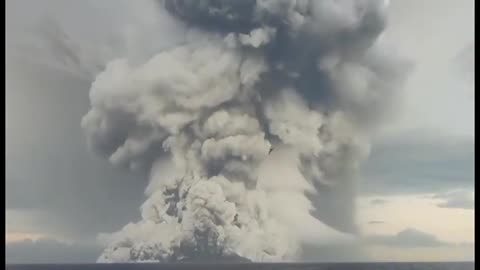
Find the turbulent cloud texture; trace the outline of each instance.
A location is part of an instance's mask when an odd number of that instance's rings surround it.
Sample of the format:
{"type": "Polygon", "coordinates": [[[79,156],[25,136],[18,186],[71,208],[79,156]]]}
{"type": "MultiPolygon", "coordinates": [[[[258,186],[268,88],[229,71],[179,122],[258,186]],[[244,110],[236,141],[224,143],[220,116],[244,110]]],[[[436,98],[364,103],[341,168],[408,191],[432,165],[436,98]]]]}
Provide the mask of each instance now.
{"type": "MultiPolygon", "coordinates": [[[[7,232],[50,235],[61,238],[84,239],[101,232],[119,232],[100,236],[107,247],[100,259],[104,261],[171,261],[185,259],[233,259],[242,256],[257,261],[298,260],[345,260],[362,257],[359,244],[341,243],[357,233],[355,195],[422,193],[435,194],[434,209],[446,213],[472,214],[473,200],[467,190],[473,189],[473,141],[448,137],[438,140],[439,134],[469,133],[469,102],[461,101],[464,81],[472,91],[474,49],[471,40],[473,9],[468,1],[455,3],[431,1],[420,7],[416,1],[394,1],[387,12],[387,5],[380,1],[336,1],[282,0],[208,1],[202,0],[130,1],[126,0],[66,2],[61,0],[13,0],[7,2],[6,176],[7,232]],[[425,129],[434,128],[434,136],[419,140],[424,135],[414,130],[374,146],[370,158],[362,165],[369,152],[370,136],[395,108],[407,67],[384,42],[389,41],[414,55],[423,71],[409,88],[414,105],[407,107],[406,127],[391,121],[399,129],[418,125],[425,129]],[[86,150],[84,132],[89,145],[104,161],[86,150]],[[387,14],[392,16],[386,34],[387,14]],[[430,35],[428,42],[418,43],[426,35],[430,35]],[[364,169],[362,174],[357,174],[360,164],[364,169]]],[[[41,255],[54,261],[63,259],[49,255],[57,253],[74,262],[84,257],[80,251],[71,256],[61,252],[79,247],[42,241],[15,245],[10,258],[42,260],[41,255]],[[59,250],[43,253],[38,249],[59,250]]],[[[387,229],[400,224],[379,223],[385,216],[374,216],[367,224],[369,229],[387,229]]],[[[373,200],[369,207],[379,210],[389,206],[373,200]]],[[[392,245],[402,247],[392,236],[380,236],[392,245]]],[[[88,261],[102,253],[92,246],[88,261]]],[[[410,247],[397,252],[411,252],[410,247]]]]}
{"type": "Polygon", "coordinates": [[[96,78],[90,90],[91,109],[83,118],[82,123],[90,148],[117,166],[150,172],[150,183],[146,191],[148,198],[142,206],[142,221],[128,225],[116,233],[102,237],[109,245],[98,261],[104,262],[141,261],[166,261],[203,257],[239,256],[256,261],[292,260],[298,257],[302,246],[313,241],[319,245],[350,240],[356,229],[354,218],[355,176],[360,161],[368,155],[368,134],[392,101],[406,74],[408,65],[375,42],[385,26],[385,1],[243,1],[196,1],[168,0],[158,2],[158,10],[168,10],[176,24],[185,26],[186,32],[181,42],[141,60],[127,56],[110,61],[96,78]],[[275,153],[286,151],[296,158],[284,161],[296,176],[281,182],[259,177],[263,167],[270,160],[281,159],[275,153]]]}

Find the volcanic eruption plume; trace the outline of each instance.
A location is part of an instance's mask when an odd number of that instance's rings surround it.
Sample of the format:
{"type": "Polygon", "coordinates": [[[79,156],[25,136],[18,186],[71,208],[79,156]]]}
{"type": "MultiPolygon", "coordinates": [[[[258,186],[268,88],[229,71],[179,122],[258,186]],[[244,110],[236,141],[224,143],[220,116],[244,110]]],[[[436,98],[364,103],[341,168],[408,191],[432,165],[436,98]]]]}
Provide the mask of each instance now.
{"type": "Polygon", "coordinates": [[[109,244],[99,259],[100,262],[149,261],[173,261],[187,259],[238,256],[254,261],[276,261],[295,260],[306,243],[327,244],[331,241],[346,241],[356,232],[354,218],[355,176],[359,162],[369,154],[368,136],[371,130],[386,113],[406,75],[406,64],[378,45],[377,39],[385,27],[387,2],[371,0],[319,1],[310,0],[166,0],[157,2],[158,9],[166,9],[176,22],[189,29],[182,42],[173,47],[159,51],[152,57],[140,63],[121,58],[109,62],[92,84],[90,94],[91,108],[81,121],[90,147],[115,165],[150,171],[150,181],[146,191],[148,198],[141,208],[142,220],[127,225],[118,232],[102,236],[109,244]],[[293,165],[292,174],[274,174],[286,164],[293,165]]]}

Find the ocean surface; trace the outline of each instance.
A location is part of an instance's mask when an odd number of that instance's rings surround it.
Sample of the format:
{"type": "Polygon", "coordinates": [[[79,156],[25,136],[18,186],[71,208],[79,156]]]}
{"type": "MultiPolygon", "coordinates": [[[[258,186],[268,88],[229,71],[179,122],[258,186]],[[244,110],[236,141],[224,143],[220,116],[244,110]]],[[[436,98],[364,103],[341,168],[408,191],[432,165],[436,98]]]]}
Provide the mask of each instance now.
{"type": "Polygon", "coordinates": [[[6,265],[6,269],[13,270],[106,270],[191,270],[221,270],[225,269],[234,270],[323,270],[419,270],[470,270],[474,269],[474,262],[453,262],[451,263],[275,263],[269,264],[247,263],[233,263],[203,264],[193,263],[165,264],[73,264],[69,265],[63,264],[52,265],[44,264],[16,265],[6,265]]]}

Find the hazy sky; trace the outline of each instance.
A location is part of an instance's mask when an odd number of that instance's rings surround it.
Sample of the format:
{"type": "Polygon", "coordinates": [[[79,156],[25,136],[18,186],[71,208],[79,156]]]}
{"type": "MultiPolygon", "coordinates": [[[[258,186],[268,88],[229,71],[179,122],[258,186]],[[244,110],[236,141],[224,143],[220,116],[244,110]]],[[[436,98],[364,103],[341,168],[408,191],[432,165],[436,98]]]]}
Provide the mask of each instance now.
{"type": "MultiPolygon", "coordinates": [[[[474,0],[393,0],[391,4],[389,25],[381,40],[393,46],[414,63],[414,69],[397,105],[396,115],[387,121],[385,129],[374,138],[371,156],[363,167],[359,187],[357,221],[368,241],[360,247],[335,247],[309,250],[305,260],[370,260],[389,261],[412,260],[473,260],[474,108],[473,65],[474,19],[474,0]],[[341,256],[335,249],[342,248],[341,256]]],[[[79,120],[89,109],[90,74],[71,73],[79,66],[57,65],[50,55],[39,50],[21,49],[24,44],[41,45],[39,31],[55,31],[40,19],[53,18],[85,48],[95,45],[94,41],[105,38],[102,33],[113,26],[120,31],[129,31],[129,22],[148,22],[154,13],[143,0],[129,10],[109,2],[7,0],[7,48],[6,131],[7,259],[11,262],[94,262],[101,249],[94,243],[98,233],[115,231],[132,220],[138,220],[147,177],[113,168],[108,163],[88,151],[79,120]]],[[[88,70],[97,63],[93,61],[80,64],[88,70]]],[[[173,35],[166,32],[164,43],[173,42],[173,35]]],[[[130,36],[130,43],[134,41],[147,36],[130,36]]],[[[108,50],[99,57],[111,57],[108,50]]]]}

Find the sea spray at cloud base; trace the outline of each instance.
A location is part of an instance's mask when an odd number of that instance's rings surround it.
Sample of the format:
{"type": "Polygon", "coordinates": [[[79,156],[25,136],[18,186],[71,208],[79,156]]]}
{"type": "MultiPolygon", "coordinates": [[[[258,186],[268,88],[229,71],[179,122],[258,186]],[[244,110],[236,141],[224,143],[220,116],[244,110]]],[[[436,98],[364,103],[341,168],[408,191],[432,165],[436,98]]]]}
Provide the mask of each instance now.
{"type": "Polygon", "coordinates": [[[114,165],[136,170],[150,170],[150,182],[146,190],[147,199],[141,208],[143,220],[133,221],[117,232],[100,236],[107,246],[98,262],[158,261],[162,262],[209,257],[213,258],[238,256],[254,261],[291,261],[300,257],[303,244],[325,245],[354,240],[356,229],[354,218],[355,179],[357,168],[369,151],[368,136],[387,114],[407,74],[408,65],[381,46],[376,40],[386,26],[386,1],[284,1],[280,0],[210,1],[167,0],[157,2],[156,8],[167,11],[179,27],[188,28],[181,42],[159,51],[145,61],[133,61],[127,56],[110,61],[93,82],[90,92],[91,110],[83,117],[82,124],[91,148],[114,165]]]}

